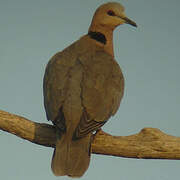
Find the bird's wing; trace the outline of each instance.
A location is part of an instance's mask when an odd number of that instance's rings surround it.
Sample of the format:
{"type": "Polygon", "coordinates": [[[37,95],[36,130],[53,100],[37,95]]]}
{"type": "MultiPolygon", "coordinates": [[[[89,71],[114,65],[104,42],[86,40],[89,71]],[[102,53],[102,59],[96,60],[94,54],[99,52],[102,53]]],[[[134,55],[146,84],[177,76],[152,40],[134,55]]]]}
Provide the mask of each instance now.
{"type": "MultiPolygon", "coordinates": [[[[65,97],[66,91],[66,85],[69,77],[68,76],[69,69],[73,66],[75,61],[75,57],[70,54],[72,53],[68,53],[68,49],[63,52],[60,52],[54,55],[49,62],[46,68],[43,84],[44,100],[44,104],[46,112],[47,119],[50,120],[56,125],[63,131],[65,131],[65,119],[63,111],[63,102],[65,101],[66,95],[65,97]]],[[[72,44],[70,49],[73,49],[74,44],[73,46],[72,44]]]]}
{"type": "Polygon", "coordinates": [[[67,130],[66,129],[66,125],[70,127],[72,122],[73,127],[76,123],[74,134],[75,139],[83,137],[89,133],[94,131],[101,127],[109,118],[112,115],[116,112],[119,106],[123,93],[124,85],[124,81],[122,73],[119,66],[113,58],[113,57],[109,55],[103,51],[98,51],[95,53],[87,52],[77,56],[77,49],[72,48],[79,47],[76,43],[61,53],[57,53],[49,62],[47,66],[44,78],[44,103],[48,120],[50,120],[56,125],[63,131],[67,130]]]}
{"type": "Polygon", "coordinates": [[[119,66],[113,57],[103,51],[99,51],[94,54],[95,55],[89,56],[86,54],[78,59],[81,63],[83,68],[83,76],[81,84],[81,98],[83,109],[83,113],[79,124],[76,129],[74,133],[74,138],[80,138],[91,132],[95,131],[99,128],[109,119],[111,115],[114,115],[120,105],[120,101],[123,95],[124,87],[124,80],[123,75],[119,66]]]}

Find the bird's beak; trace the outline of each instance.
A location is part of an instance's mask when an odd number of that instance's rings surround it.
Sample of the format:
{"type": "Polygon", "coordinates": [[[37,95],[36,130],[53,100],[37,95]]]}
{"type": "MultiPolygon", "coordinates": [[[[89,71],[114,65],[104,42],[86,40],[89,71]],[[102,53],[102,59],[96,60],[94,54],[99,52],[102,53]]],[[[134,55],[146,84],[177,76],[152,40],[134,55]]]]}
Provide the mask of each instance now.
{"type": "Polygon", "coordinates": [[[135,27],[137,27],[137,24],[133,21],[126,17],[119,17],[124,20],[126,24],[129,24],[135,27]]]}

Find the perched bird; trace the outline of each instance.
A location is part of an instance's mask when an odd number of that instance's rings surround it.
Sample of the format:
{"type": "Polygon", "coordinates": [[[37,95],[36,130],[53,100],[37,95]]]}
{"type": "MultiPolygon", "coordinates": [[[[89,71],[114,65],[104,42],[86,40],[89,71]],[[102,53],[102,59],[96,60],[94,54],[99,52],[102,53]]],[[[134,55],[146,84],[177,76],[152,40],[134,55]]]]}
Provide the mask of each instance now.
{"type": "Polygon", "coordinates": [[[53,156],[51,165],[53,173],[57,176],[61,176],[65,175],[73,177],[79,177],[83,175],[89,166],[91,151],[91,141],[93,132],[99,129],[103,125],[104,125],[111,116],[115,114],[119,107],[121,99],[123,95],[124,87],[124,79],[120,68],[114,58],[113,47],[113,31],[117,26],[125,23],[134,26],[137,24],[125,16],[124,7],[120,4],[115,2],[111,2],[102,5],[96,10],[87,34],[83,36],[77,41],[62,51],[54,55],[49,62],[46,68],[43,87],[44,89],[44,102],[47,118],[47,119],[52,121],[57,130],[57,141],[53,156]]]}

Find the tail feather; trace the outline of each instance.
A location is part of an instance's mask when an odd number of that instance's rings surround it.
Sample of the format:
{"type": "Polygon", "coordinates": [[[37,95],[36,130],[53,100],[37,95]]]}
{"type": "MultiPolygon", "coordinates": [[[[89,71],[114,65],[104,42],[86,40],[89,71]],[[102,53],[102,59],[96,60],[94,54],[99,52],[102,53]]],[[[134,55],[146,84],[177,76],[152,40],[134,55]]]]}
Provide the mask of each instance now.
{"type": "Polygon", "coordinates": [[[73,177],[80,177],[84,174],[87,169],[89,165],[90,159],[90,150],[91,138],[91,134],[90,134],[85,137],[77,140],[71,140],[73,139],[67,140],[65,136],[58,140],[57,141],[52,160],[51,167],[54,174],[54,175],[58,176],[62,176],[67,175],[73,177]]]}

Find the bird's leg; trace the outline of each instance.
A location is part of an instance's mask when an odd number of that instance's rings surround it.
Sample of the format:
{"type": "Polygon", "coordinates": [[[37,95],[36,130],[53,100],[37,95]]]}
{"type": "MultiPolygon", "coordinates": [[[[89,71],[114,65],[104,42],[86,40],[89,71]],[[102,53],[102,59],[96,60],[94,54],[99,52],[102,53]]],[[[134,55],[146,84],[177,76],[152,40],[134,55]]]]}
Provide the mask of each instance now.
{"type": "Polygon", "coordinates": [[[93,134],[93,140],[95,138],[96,134],[97,134],[101,131],[103,130],[100,128],[96,130],[93,134]]]}

